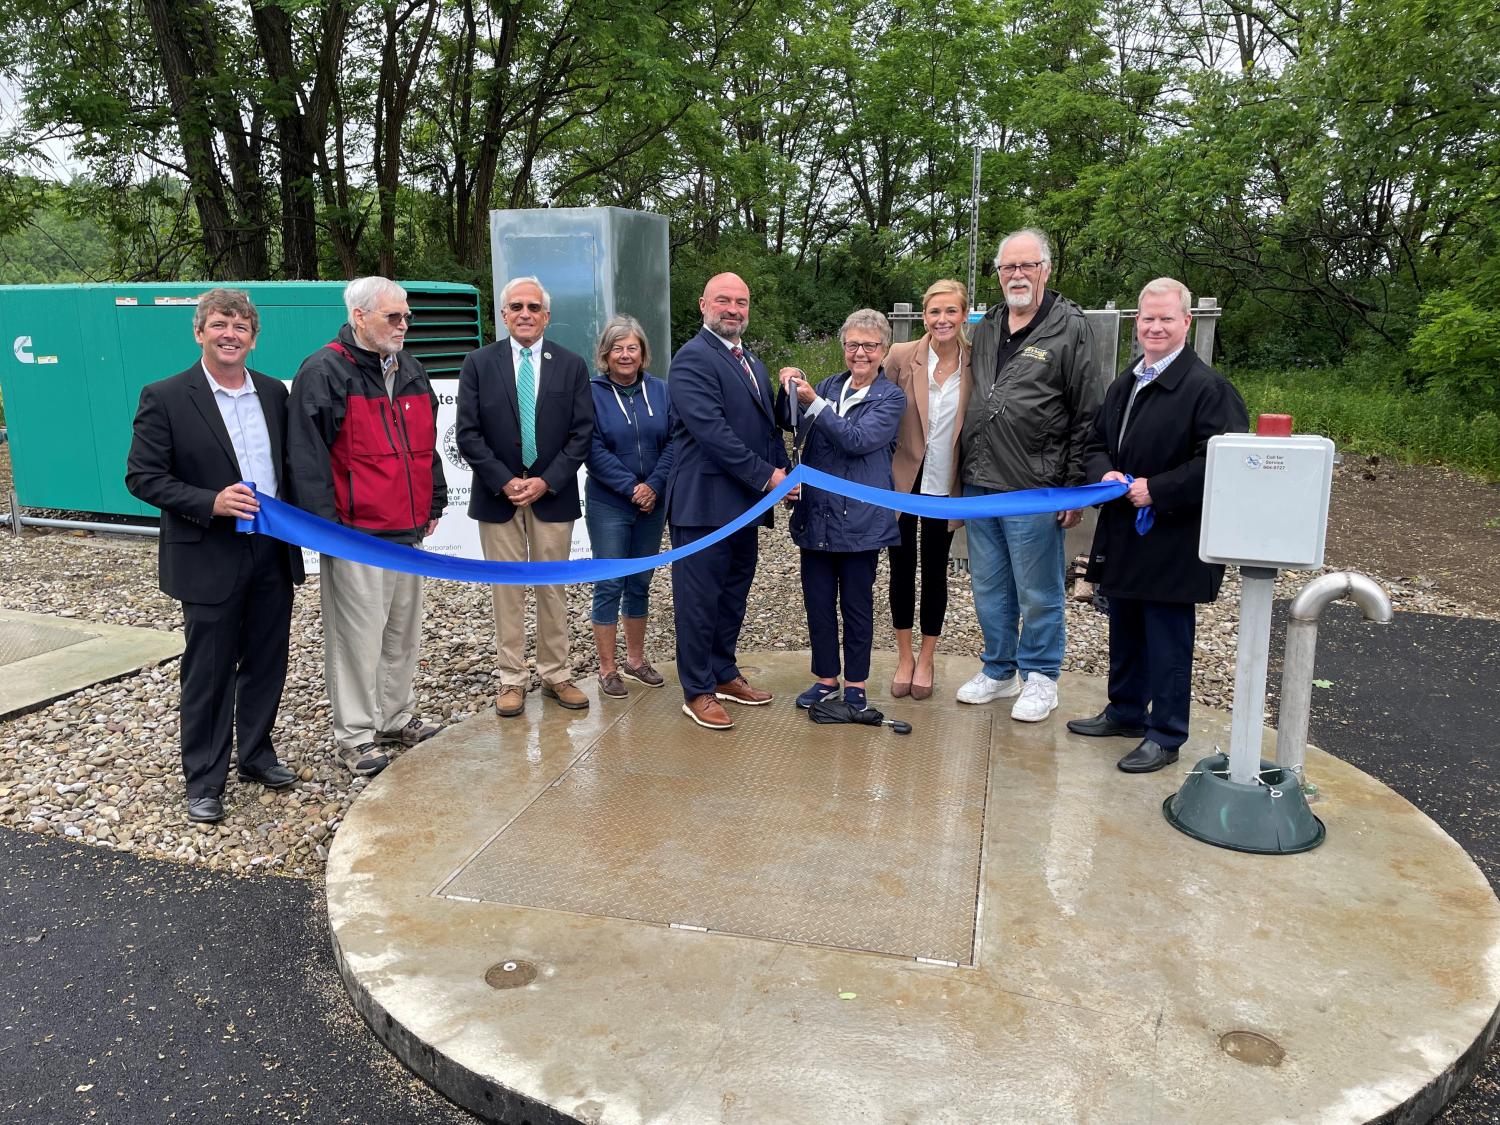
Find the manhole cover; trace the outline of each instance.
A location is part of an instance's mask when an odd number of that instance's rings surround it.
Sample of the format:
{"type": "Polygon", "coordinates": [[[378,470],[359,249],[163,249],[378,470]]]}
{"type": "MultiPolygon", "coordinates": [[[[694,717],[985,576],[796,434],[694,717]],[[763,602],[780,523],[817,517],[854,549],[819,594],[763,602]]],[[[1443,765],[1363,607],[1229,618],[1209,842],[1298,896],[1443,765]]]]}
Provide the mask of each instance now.
{"type": "Polygon", "coordinates": [[[491,987],[497,989],[510,989],[524,986],[534,981],[537,975],[537,969],[533,963],[522,960],[507,960],[492,965],[485,974],[485,981],[491,987]]]}
{"type": "Polygon", "coordinates": [[[1265,1036],[1251,1031],[1235,1030],[1220,1036],[1219,1047],[1230,1057],[1253,1066],[1278,1067],[1285,1057],[1285,1051],[1276,1042],[1265,1036]]]}

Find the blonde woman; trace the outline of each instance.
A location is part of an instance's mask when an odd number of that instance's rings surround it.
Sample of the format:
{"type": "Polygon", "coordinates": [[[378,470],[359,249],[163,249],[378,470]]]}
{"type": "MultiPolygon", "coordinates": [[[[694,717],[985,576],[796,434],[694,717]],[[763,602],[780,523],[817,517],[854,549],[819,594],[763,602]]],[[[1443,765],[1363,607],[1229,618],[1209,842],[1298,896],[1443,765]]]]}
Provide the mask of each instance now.
{"type": "MultiPolygon", "coordinates": [[[[924,335],[916,341],[891,346],[884,372],[906,395],[907,407],[901,420],[892,468],[897,491],[936,496],[958,495],[958,439],[973,380],[967,339],[968,297],[964,284],[947,278],[933,283],[922,297],[924,335]]],[[[933,690],[935,652],[946,614],[949,553],[953,534],[945,520],[902,514],[899,520],[901,545],[890,547],[890,611],[896,639],[897,668],[889,689],[893,697],[929,698],[933,690]],[[914,648],[919,570],[921,599],[919,648],[914,648]]]]}

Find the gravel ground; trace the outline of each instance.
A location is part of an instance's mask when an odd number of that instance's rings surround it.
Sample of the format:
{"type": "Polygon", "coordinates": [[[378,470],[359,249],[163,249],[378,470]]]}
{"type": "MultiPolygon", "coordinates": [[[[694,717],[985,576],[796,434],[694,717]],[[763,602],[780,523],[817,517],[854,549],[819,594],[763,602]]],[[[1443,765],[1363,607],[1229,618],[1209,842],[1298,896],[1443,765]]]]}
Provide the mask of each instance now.
{"type": "MultiPolygon", "coordinates": [[[[279,755],[300,776],[300,784],[279,794],[232,782],[226,796],[228,819],[214,827],[187,823],[178,752],[178,662],[173,660],[0,722],[0,825],[233,872],[267,869],[298,876],[320,878],[329,841],[366,782],[351,777],[334,756],[321,670],[322,633],[315,578],[300,590],[295,600],[290,669],[276,733],[279,755]]],[[[182,629],[180,607],[156,589],[156,542],[136,537],[28,529],[20,539],[0,532],[0,607],[159,629],[182,629]]],[[[497,690],[488,591],[468,584],[428,581],[422,656],[416,680],[418,706],[426,719],[448,725],[487,710],[497,690]]],[[[741,641],[742,650],[795,650],[807,647],[794,548],[780,527],[761,533],[761,560],[741,641]]],[[[1239,586],[1232,568],[1218,604],[1200,608],[1194,686],[1197,702],[1226,710],[1232,698],[1239,586]]],[[[1107,620],[1087,602],[1069,602],[1066,670],[1102,676],[1107,668],[1107,620]]],[[[967,578],[950,580],[950,611],[943,651],[978,654],[982,646],[967,578]]],[[[648,654],[669,674],[673,649],[670,574],[660,569],[653,580],[648,654]]],[[[1486,615],[1418,585],[1378,577],[1400,610],[1455,615],[1486,615]]],[[[594,671],[587,588],[573,587],[568,595],[574,669],[581,678],[594,671]]],[[[893,644],[886,615],[877,608],[876,650],[888,650],[893,644]]],[[[1277,598],[1290,597],[1311,575],[1298,573],[1279,580],[1277,598]]],[[[8,451],[0,446],[0,486],[8,486],[8,451]]],[[[876,600],[882,599],[886,581],[883,559],[876,600]]],[[[871,690],[876,703],[886,695],[883,683],[871,690]]],[[[938,691],[953,692],[958,684],[939,683],[938,691]]],[[[1070,716],[1065,698],[1059,716],[1070,716]]]]}

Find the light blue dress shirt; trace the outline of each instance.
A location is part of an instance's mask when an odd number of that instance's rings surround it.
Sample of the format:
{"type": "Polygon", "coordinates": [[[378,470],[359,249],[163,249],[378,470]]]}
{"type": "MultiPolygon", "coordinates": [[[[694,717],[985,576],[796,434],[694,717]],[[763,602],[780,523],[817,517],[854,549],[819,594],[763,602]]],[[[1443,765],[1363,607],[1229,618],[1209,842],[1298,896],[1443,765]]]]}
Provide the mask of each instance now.
{"type": "Polygon", "coordinates": [[[229,435],[242,478],[253,482],[258,491],[273,498],[277,496],[279,482],[264,414],[253,381],[247,372],[242,387],[232,390],[219,384],[200,362],[203,371],[229,435]]]}

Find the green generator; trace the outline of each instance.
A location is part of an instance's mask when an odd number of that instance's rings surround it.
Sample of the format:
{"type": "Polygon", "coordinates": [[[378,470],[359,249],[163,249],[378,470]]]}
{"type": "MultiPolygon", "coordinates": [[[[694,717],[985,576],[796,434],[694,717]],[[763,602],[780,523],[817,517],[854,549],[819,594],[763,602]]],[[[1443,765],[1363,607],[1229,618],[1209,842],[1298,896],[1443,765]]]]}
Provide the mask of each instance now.
{"type": "MultiPolygon", "coordinates": [[[[143,385],[187,369],[202,353],[193,339],[192,322],[197,296],[216,285],[246,290],[259,312],[262,329],[248,365],[261,372],[290,382],[304,357],[331,340],[348,317],[342,300],[344,282],[192,282],[179,283],[0,286],[0,339],[11,341],[12,355],[0,357],[0,384],[18,502],[24,507],[122,515],[156,516],[157,512],[128,494],[123,482],[134,414],[143,385]]],[[[439,381],[438,394],[453,393],[463,357],[482,343],[478,290],[470,285],[403,281],[414,317],[405,345],[439,381]]]]}

